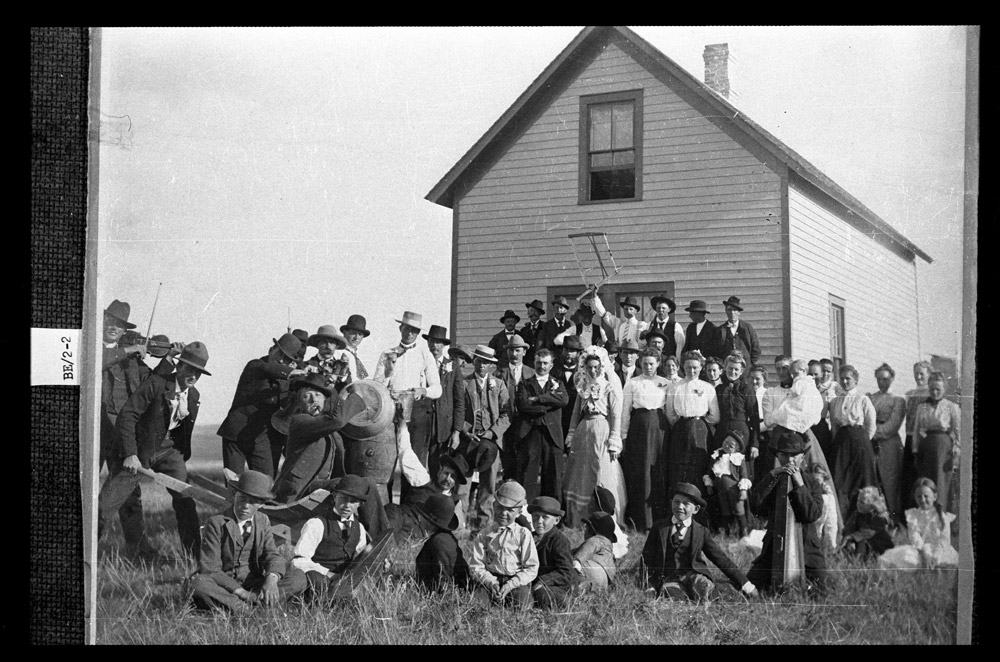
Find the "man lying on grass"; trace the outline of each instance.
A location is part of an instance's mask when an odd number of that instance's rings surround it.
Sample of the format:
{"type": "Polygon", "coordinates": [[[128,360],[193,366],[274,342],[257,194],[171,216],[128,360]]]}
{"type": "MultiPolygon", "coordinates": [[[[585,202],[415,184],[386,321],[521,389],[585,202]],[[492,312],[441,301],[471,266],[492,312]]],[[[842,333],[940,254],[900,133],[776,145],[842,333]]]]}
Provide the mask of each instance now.
{"type": "Polygon", "coordinates": [[[264,473],[248,469],[232,487],[234,502],[232,508],[223,513],[210,517],[204,526],[200,549],[198,573],[192,581],[194,606],[199,609],[241,610],[260,603],[270,606],[302,593],[308,588],[306,578],[298,568],[288,566],[278,550],[272,534],[269,518],[264,513],[258,512],[261,505],[275,496],[271,491],[271,479],[264,473]]]}

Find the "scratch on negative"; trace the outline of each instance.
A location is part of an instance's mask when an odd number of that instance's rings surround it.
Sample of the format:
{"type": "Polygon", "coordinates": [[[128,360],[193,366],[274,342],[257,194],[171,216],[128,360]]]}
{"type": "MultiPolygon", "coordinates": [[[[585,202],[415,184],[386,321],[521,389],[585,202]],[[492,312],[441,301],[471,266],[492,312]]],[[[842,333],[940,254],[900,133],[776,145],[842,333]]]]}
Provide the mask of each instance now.
{"type": "Polygon", "coordinates": [[[217,291],[213,296],[205,307],[202,312],[206,312],[209,307],[218,295],[220,292],[217,291]]]}

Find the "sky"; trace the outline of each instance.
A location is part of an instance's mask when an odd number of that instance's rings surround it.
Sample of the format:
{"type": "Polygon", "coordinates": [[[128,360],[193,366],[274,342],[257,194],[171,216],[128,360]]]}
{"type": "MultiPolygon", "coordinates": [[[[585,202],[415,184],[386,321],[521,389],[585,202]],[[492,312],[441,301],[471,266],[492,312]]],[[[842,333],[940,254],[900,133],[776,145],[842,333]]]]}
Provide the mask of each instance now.
{"type": "MultiPolygon", "coordinates": [[[[218,423],[226,416],[241,369],[290,326],[313,332],[322,324],[342,325],[353,312],[366,316],[372,335],[361,345],[361,355],[372,367],[378,352],[398,342],[398,320],[406,310],[422,313],[425,327],[449,324],[452,212],[423,198],[583,28],[561,27],[330,28],[117,28],[100,30],[100,142],[97,233],[96,316],[115,298],[131,304],[131,319],[144,334],[157,299],[152,332],[208,345],[210,377],[202,378],[200,423],[218,423]]],[[[826,174],[934,258],[932,264],[916,261],[922,355],[961,356],[965,78],[964,27],[635,27],[631,29],[702,81],[704,45],[727,42],[730,49],[731,103],[826,174]]]]}

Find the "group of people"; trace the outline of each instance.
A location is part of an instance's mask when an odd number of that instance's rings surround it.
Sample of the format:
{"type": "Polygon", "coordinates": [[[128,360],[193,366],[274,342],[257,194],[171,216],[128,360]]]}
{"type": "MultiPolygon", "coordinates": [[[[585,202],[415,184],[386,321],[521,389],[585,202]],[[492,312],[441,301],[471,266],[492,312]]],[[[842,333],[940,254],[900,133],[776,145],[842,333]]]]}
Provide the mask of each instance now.
{"type": "MultiPolygon", "coordinates": [[[[959,452],[959,408],[944,397],[944,377],[922,362],[913,367],[919,387],[900,398],[889,391],[895,372],[885,363],[874,371],[879,392],[863,395],[853,366],[841,366],[835,382],[833,362],[775,357],[776,386],[769,387],[757,337],[735,295],[723,302],[728,323],[714,326],[705,301],[691,301],[687,328],[673,321],[674,301],[660,295],[651,301],[657,317],[641,321],[637,300],[623,299],[620,317],[607,310],[596,292],[569,317],[569,301],[557,296],[551,321],[539,299],[526,304],[528,321],[518,330],[519,316],[509,309],[500,318],[503,330],[478,347],[453,344],[444,327],[432,325],[425,334],[421,315],[406,310],[398,321],[400,341],[381,353],[371,373],[358,355],[359,344],[370,335],[363,315],[351,315],[343,326],[323,325],[313,335],[298,329],[274,339],[265,356],[249,360],[240,377],[229,413],[219,430],[225,467],[241,477],[230,523],[260,527],[255,502],[295,502],[319,487],[332,487],[331,513],[312,526],[304,526],[290,567],[302,570],[305,584],[276,560],[258,566],[279,568],[246,591],[268,601],[303,588],[311,593],[360,554],[382,530],[429,537],[434,564],[462,568],[454,528],[467,527],[476,542],[467,570],[453,570],[496,600],[534,595],[554,548],[570,592],[581,577],[606,585],[613,577],[614,555],[603,554],[622,540],[626,528],[648,535],[642,558],[658,591],[677,582],[688,597],[707,597],[704,581],[675,569],[663,576],[663,562],[690,539],[744,592],[770,588],[774,538],[769,527],[762,552],[745,578],[710,537],[724,531],[741,536],[790,512],[802,530],[806,575],[820,586],[826,581],[822,536],[849,537],[872,489],[884,499],[889,526],[918,526],[909,509],[910,483],[921,478],[917,511],[928,488],[939,498],[939,529],[947,528],[949,484],[959,452]],[[395,490],[347,471],[344,433],[350,429],[349,445],[360,433],[350,426],[367,407],[363,384],[380,384],[391,396],[389,433],[401,482],[399,503],[390,503],[395,490]],[[531,547],[564,528],[587,527],[586,555],[600,547],[598,572],[560,542],[531,547]],[[526,536],[515,528],[520,509],[531,509],[526,536]],[[349,524],[360,503],[370,530],[349,524]],[[529,572],[541,554],[541,571],[529,572]],[[898,434],[906,420],[906,442],[898,434]]],[[[150,554],[143,530],[137,471],[146,467],[184,481],[198,402],[197,381],[206,371],[208,354],[203,342],[172,343],[165,337],[129,338],[129,305],[116,300],[105,310],[101,445],[110,472],[99,497],[99,529],[118,511],[129,553],[150,554]],[[148,353],[162,360],[152,371],[141,359],[148,353]]],[[[193,501],[187,495],[171,492],[183,547],[194,556],[218,545],[202,543],[193,501]]],[[[553,605],[566,598],[549,577],[537,602],[553,605]]],[[[694,574],[710,579],[707,569],[694,567],[694,574]]],[[[232,528],[221,522],[215,535],[232,528]]]]}

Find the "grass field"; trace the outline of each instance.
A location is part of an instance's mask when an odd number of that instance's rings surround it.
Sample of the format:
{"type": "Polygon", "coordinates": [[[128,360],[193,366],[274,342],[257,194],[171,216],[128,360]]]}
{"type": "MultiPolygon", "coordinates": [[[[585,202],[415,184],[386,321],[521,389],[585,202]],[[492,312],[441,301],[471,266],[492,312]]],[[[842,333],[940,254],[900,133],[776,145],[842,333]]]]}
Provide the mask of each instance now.
{"type": "MultiPolygon", "coordinates": [[[[203,615],[192,610],[185,580],[195,569],[194,562],[181,556],[176,524],[166,492],[144,481],[143,498],[150,541],[160,550],[161,560],[135,565],[121,557],[122,540],[117,521],[99,545],[97,643],[115,644],[433,644],[480,645],[533,644],[954,644],[957,614],[957,571],[883,571],[872,565],[831,557],[837,588],[826,597],[812,598],[792,590],[776,598],[747,601],[718,573],[719,599],[708,606],[651,599],[633,571],[646,536],[631,533],[629,554],[619,562],[619,581],[610,593],[583,595],[558,612],[489,610],[476,606],[467,592],[459,591],[433,596],[421,593],[413,581],[413,560],[419,548],[416,544],[398,546],[391,554],[392,568],[354,601],[335,608],[288,605],[232,615],[203,615]]],[[[738,565],[746,570],[754,554],[735,545],[735,539],[723,538],[738,565]]],[[[195,461],[191,469],[221,483],[221,468],[195,461]]],[[[579,532],[568,532],[574,545],[583,540],[579,532]]],[[[469,556],[469,540],[462,540],[463,551],[469,556]]],[[[203,519],[212,513],[200,511],[203,519]]]]}

